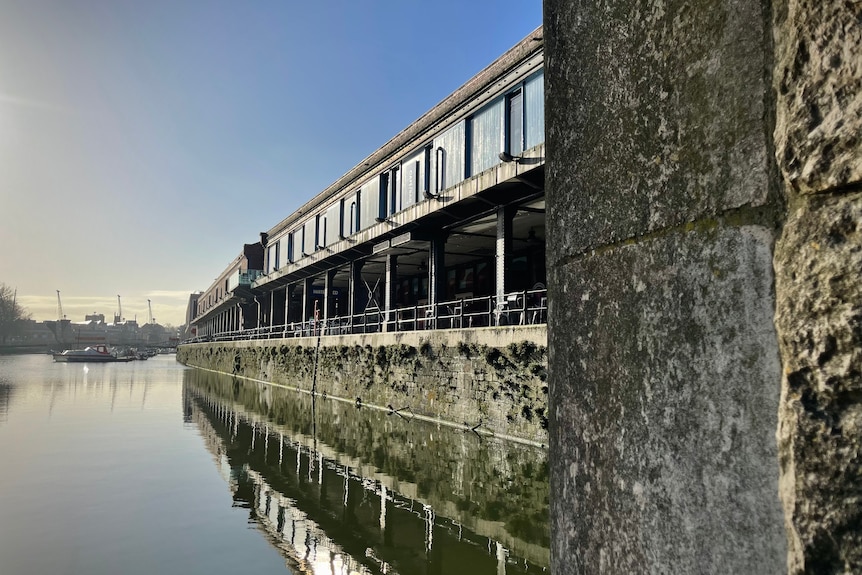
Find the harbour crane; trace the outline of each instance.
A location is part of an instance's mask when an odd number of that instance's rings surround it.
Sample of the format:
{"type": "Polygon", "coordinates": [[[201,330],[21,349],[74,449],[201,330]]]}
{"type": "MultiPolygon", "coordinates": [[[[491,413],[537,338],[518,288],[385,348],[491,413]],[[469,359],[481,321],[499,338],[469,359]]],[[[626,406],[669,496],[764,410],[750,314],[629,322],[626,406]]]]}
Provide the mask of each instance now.
{"type": "Polygon", "coordinates": [[[60,290],[56,290],[57,296],[57,305],[58,317],[58,321],[65,319],[65,314],[64,316],[60,295],[60,290]]]}

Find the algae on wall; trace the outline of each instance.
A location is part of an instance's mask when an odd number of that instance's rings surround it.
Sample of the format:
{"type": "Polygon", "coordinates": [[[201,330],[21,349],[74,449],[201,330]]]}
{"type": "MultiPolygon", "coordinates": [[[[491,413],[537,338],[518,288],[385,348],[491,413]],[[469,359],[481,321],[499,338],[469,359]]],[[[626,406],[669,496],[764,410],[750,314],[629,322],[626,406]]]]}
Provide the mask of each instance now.
{"type": "Polygon", "coordinates": [[[325,345],[318,348],[292,344],[287,340],[212,343],[181,346],[176,357],[183,363],[241,377],[284,385],[310,391],[315,383],[315,357],[317,362],[316,391],[323,394],[396,410],[411,409],[414,413],[485,432],[510,436],[546,445],[548,423],[547,348],[528,340],[512,343],[500,348],[469,341],[456,341],[451,345],[422,342],[417,345],[402,342],[385,345],[325,345]]]}

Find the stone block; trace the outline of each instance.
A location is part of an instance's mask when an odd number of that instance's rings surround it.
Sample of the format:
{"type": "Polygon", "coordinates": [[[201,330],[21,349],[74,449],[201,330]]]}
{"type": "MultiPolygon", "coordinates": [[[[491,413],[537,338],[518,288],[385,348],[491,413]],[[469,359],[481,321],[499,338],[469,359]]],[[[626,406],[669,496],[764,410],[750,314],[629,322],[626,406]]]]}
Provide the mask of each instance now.
{"type": "Polygon", "coordinates": [[[551,270],[549,332],[552,547],[552,566],[557,575],[616,573],[784,573],[786,561],[786,544],[778,487],[776,431],[781,373],[773,317],[772,231],[761,226],[675,232],[579,258],[551,270]]]}
{"type": "Polygon", "coordinates": [[[767,3],[732,0],[713,2],[682,0],[650,0],[639,2],[621,0],[577,1],[548,0],[545,7],[546,57],[546,127],[549,236],[555,238],[554,256],[565,257],[671,226],[708,217],[733,208],[764,205],[778,192],[770,177],[774,164],[764,118],[769,116],[771,88],[766,71],[770,61],[771,28],[767,3]]]}
{"type": "Polygon", "coordinates": [[[862,57],[859,50],[862,45],[862,4],[837,0],[792,0],[785,3],[777,3],[775,19],[776,57],[774,80],[777,97],[775,137],[776,155],[785,179],[794,191],[806,194],[832,190],[862,181],[862,57]]]}
{"type": "Polygon", "coordinates": [[[784,368],[779,433],[782,497],[785,506],[790,544],[790,573],[862,573],[862,433],[862,259],[862,193],[800,202],[790,215],[776,248],[777,291],[776,324],[779,330],[784,368]]]}

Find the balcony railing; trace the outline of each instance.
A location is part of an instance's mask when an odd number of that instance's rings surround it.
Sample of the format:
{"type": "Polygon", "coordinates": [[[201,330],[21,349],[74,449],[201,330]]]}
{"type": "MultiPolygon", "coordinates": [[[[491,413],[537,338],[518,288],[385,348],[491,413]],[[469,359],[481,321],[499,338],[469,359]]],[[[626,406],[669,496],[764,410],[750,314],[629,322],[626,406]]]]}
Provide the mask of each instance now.
{"type": "Polygon", "coordinates": [[[240,330],[219,332],[208,336],[199,336],[183,343],[195,343],[207,341],[229,341],[354,334],[377,333],[384,331],[384,327],[389,331],[411,331],[437,329],[456,329],[514,325],[543,324],[547,322],[547,289],[512,292],[499,299],[495,296],[457,299],[436,304],[405,306],[386,312],[381,310],[369,310],[360,314],[318,320],[310,319],[305,321],[240,330]]]}

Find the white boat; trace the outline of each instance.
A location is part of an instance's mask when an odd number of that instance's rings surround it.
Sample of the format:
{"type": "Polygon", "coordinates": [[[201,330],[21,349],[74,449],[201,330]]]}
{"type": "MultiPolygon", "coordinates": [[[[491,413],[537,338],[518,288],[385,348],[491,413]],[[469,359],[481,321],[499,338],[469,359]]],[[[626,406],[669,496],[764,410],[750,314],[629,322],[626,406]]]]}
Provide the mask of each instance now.
{"type": "Polygon", "coordinates": [[[107,362],[130,361],[125,358],[120,358],[113,354],[103,345],[88,347],[82,350],[66,350],[62,352],[53,354],[53,358],[55,362],[83,362],[102,363],[107,362]]]}

